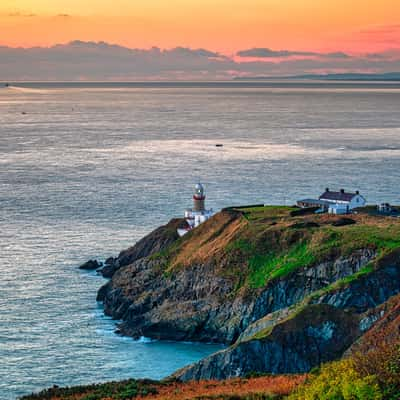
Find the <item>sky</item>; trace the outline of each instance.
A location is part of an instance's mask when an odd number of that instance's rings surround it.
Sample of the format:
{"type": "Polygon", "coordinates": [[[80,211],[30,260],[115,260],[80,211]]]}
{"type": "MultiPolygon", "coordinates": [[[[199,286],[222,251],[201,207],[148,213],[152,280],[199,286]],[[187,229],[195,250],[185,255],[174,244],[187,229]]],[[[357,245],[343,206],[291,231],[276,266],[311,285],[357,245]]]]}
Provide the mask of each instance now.
{"type": "MultiPolygon", "coordinates": [[[[358,70],[364,68],[365,72],[385,71],[392,67],[393,53],[400,49],[400,0],[204,0],[83,0],[0,0],[0,47],[51,47],[76,41],[116,44],[131,49],[150,49],[154,47],[170,50],[175,48],[202,49],[227,57],[236,62],[286,63],[307,60],[321,54],[343,53],[352,57],[369,57],[373,54],[380,54],[381,58],[391,54],[387,68],[359,64],[358,70]],[[269,54],[260,50],[264,49],[274,52],[269,54]]],[[[332,71],[356,70],[353,65],[346,69],[341,62],[332,63],[332,71]]],[[[305,68],[304,73],[318,69],[305,68]]],[[[321,65],[319,71],[325,70],[321,65]]]]}

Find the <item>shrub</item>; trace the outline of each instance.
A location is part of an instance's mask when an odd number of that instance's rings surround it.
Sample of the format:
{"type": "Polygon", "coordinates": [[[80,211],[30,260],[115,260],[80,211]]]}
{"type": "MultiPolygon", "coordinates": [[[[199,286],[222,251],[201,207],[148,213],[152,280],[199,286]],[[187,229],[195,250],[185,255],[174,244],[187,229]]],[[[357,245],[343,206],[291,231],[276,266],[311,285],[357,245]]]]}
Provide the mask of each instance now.
{"type": "Polygon", "coordinates": [[[374,376],[382,391],[385,399],[392,400],[396,400],[400,399],[400,338],[394,332],[394,338],[388,328],[382,327],[381,328],[368,333],[361,343],[356,347],[353,356],[355,369],[360,375],[367,376],[371,375],[374,376]]]}
{"type": "Polygon", "coordinates": [[[363,377],[355,370],[353,359],[347,359],[323,365],[317,375],[311,375],[307,382],[292,394],[289,398],[291,400],[382,400],[383,396],[382,392],[374,376],[369,376],[363,377]]]}

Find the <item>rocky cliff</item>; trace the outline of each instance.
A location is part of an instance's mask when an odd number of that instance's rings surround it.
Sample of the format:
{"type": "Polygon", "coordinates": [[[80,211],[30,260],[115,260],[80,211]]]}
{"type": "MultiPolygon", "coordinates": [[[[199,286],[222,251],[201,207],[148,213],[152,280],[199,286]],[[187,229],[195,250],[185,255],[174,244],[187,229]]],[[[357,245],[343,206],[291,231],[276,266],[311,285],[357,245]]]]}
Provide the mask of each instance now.
{"type": "Polygon", "coordinates": [[[225,210],[182,238],[176,236],[176,229],[183,221],[175,220],[157,230],[109,263],[111,280],[99,291],[98,299],[104,303],[105,313],[121,321],[120,328],[123,333],[134,337],[145,336],[160,339],[225,342],[229,347],[174,375],[182,380],[220,378],[244,375],[256,371],[279,373],[304,372],[321,363],[339,357],[380,318],[372,312],[400,290],[400,221],[393,218],[372,216],[362,213],[351,217],[352,223],[341,224],[340,217],[325,215],[301,215],[291,207],[257,207],[225,210]]]}

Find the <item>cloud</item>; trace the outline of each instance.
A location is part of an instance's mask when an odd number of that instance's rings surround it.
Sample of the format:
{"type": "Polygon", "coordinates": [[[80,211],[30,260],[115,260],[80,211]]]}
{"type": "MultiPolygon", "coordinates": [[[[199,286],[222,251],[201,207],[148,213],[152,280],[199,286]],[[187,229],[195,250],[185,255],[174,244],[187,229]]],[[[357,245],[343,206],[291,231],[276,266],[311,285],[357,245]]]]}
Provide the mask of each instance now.
{"type": "Polygon", "coordinates": [[[218,58],[222,56],[218,53],[214,52],[203,49],[193,49],[181,47],[177,47],[177,48],[170,50],[171,54],[174,54],[178,56],[195,56],[211,58],[218,58]]]}
{"type": "Polygon", "coordinates": [[[237,52],[236,55],[243,58],[278,58],[301,57],[317,57],[340,58],[349,58],[350,56],[343,52],[322,53],[307,51],[276,50],[273,50],[269,48],[250,48],[252,49],[242,50],[237,52]]]}
{"type": "Polygon", "coordinates": [[[322,56],[330,58],[347,59],[351,58],[351,56],[343,52],[331,52],[333,53],[320,54],[320,56],[322,56]]]}
{"type": "Polygon", "coordinates": [[[245,57],[258,58],[276,58],[281,57],[302,56],[314,56],[318,53],[310,52],[295,51],[283,50],[274,50],[267,48],[250,48],[252,49],[242,50],[237,52],[237,56],[247,58],[245,57]]]}
{"type": "Polygon", "coordinates": [[[36,17],[37,15],[33,13],[28,13],[16,12],[12,12],[7,14],[8,17],[25,17],[23,18],[30,17],[36,17]]]}
{"type": "MultiPolygon", "coordinates": [[[[104,42],[86,42],[78,40],[65,44],[61,44],[50,47],[18,48],[0,47],[0,80],[6,81],[23,80],[155,80],[196,80],[229,79],[234,76],[287,76],[317,73],[374,72],[381,73],[400,70],[400,49],[360,56],[350,56],[341,52],[328,53],[310,57],[283,57],[276,59],[272,57],[243,59],[231,58],[225,55],[204,48],[194,49],[186,47],[178,47],[170,49],[161,49],[157,47],[146,49],[132,49],[104,42]]],[[[295,52],[283,51],[291,53],[312,53],[310,52],[295,52]]]]}

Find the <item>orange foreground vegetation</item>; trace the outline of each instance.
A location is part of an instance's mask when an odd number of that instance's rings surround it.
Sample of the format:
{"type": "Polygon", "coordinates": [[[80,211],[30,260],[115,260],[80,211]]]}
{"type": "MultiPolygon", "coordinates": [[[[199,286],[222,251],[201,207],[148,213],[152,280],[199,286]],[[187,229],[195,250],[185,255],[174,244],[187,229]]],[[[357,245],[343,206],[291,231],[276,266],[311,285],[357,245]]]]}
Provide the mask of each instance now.
{"type": "Polygon", "coordinates": [[[285,376],[269,376],[246,379],[239,379],[239,378],[222,381],[207,381],[180,383],[177,382],[158,388],[158,394],[145,397],[148,400],[161,400],[172,399],[183,400],[202,397],[216,397],[224,395],[230,395],[243,396],[251,394],[260,393],[280,395],[285,395],[291,392],[301,383],[305,381],[305,375],[285,376]]]}
{"type": "MultiPolygon", "coordinates": [[[[298,386],[305,381],[307,375],[278,375],[276,376],[267,376],[252,378],[237,378],[221,381],[212,380],[204,381],[192,381],[184,383],[174,382],[156,384],[157,394],[150,394],[146,396],[141,396],[135,397],[135,399],[158,400],[181,400],[200,399],[204,400],[209,399],[225,399],[231,397],[237,399],[248,396],[260,394],[284,396],[289,394],[298,386]]],[[[67,399],[80,400],[88,397],[88,392],[70,397],[67,399]]],[[[51,400],[63,400],[64,397],[53,396],[51,400]]],[[[106,397],[101,400],[115,400],[110,397],[106,397]]]]}

